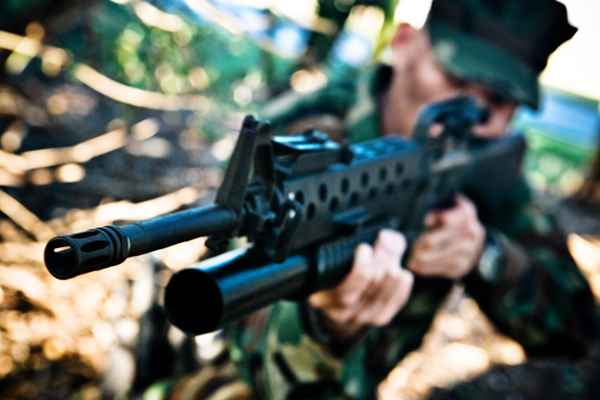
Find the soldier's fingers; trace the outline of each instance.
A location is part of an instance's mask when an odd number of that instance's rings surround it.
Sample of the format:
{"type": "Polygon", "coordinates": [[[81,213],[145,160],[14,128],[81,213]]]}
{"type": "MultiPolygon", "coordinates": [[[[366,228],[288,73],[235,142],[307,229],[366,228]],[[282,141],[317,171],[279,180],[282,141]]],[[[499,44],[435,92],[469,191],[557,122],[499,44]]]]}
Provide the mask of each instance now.
{"type": "Polygon", "coordinates": [[[309,303],[314,307],[322,309],[331,319],[337,322],[347,322],[357,315],[368,324],[377,315],[371,311],[373,304],[388,302],[387,298],[391,297],[392,288],[385,290],[386,284],[386,277],[390,271],[400,271],[400,260],[406,246],[405,238],[399,233],[391,230],[382,230],[377,239],[374,248],[363,244],[357,248],[353,267],[351,271],[341,284],[331,290],[318,292],[309,298],[309,303]]]}
{"type": "Polygon", "coordinates": [[[416,242],[413,249],[413,253],[424,251],[436,251],[441,248],[447,247],[449,243],[455,241],[457,236],[461,234],[462,230],[446,227],[441,227],[426,232],[419,237],[416,242]]]}
{"type": "Polygon", "coordinates": [[[427,276],[436,276],[455,277],[469,270],[473,263],[474,258],[472,249],[464,246],[455,246],[452,251],[443,256],[432,258],[425,260],[422,258],[414,258],[410,260],[409,265],[410,270],[420,275],[427,276]]]}
{"type": "Polygon", "coordinates": [[[333,290],[323,290],[318,292],[314,293],[309,296],[308,302],[312,307],[316,308],[333,307],[336,303],[335,295],[333,290]]]}
{"type": "Polygon", "coordinates": [[[412,285],[413,278],[411,273],[400,268],[400,259],[404,243],[403,238],[398,242],[400,235],[392,232],[391,242],[386,242],[385,234],[380,238],[379,243],[374,249],[370,267],[372,273],[368,280],[368,286],[360,294],[360,300],[351,306],[338,304],[333,304],[326,309],[327,316],[338,324],[345,324],[349,327],[362,327],[371,325],[383,325],[390,321],[404,304],[408,298],[412,285]],[[391,249],[385,245],[395,245],[391,249]]]}
{"type": "Polygon", "coordinates": [[[363,324],[376,325],[381,325],[381,313],[385,311],[387,316],[391,312],[386,310],[391,307],[390,301],[394,296],[394,291],[398,289],[401,279],[400,257],[403,251],[398,251],[398,245],[404,246],[404,241],[402,237],[392,232],[393,236],[388,237],[384,234],[380,235],[374,248],[374,252],[373,263],[377,266],[377,270],[381,272],[371,283],[368,289],[363,295],[361,307],[361,312],[357,313],[355,322],[363,324]],[[390,244],[394,246],[393,249],[389,249],[390,244]]]}
{"type": "Polygon", "coordinates": [[[442,233],[436,231],[427,234],[420,238],[413,250],[409,264],[409,268],[415,272],[424,275],[436,275],[443,271],[449,271],[453,274],[458,274],[463,273],[466,267],[467,272],[477,261],[481,252],[485,235],[485,231],[478,221],[474,221],[462,229],[456,230],[441,230],[446,232],[442,233]],[[466,257],[466,261],[462,259],[466,257]]]}
{"type": "Polygon", "coordinates": [[[466,218],[461,224],[453,225],[443,225],[428,231],[421,235],[415,244],[413,251],[424,251],[435,250],[446,247],[451,243],[462,240],[469,240],[474,239],[477,241],[481,239],[484,235],[484,230],[479,221],[476,217],[472,218],[466,218]]]}
{"type": "Polygon", "coordinates": [[[453,279],[459,278],[467,274],[471,269],[469,262],[469,258],[465,255],[459,257],[450,264],[431,264],[425,265],[419,264],[412,267],[411,271],[418,275],[428,277],[441,277],[453,279]]]}
{"type": "Polygon", "coordinates": [[[456,198],[457,205],[462,209],[468,214],[476,218],[477,218],[477,210],[473,202],[463,195],[462,194],[458,194],[456,198]]]}
{"type": "MultiPolygon", "coordinates": [[[[397,265],[399,268],[399,262],[406,248],[406,241],[403,235],[399,232],[388,229],[382,229],[379,233],[374,245],[373,251],[374,255],[384,255],[399,261],[397,265]]],[[[376,260],[378,256],[373,256],[376,260]]]]}
{"type": "Polygon", "coordinates": [[[398,287],[390,301],[390,305],[386,309],[390,312],[387,315],[383,314],[382,317],[385,324],[389,323],[401,309],[405,306],[409,299],[411,294],[414,283],[414,276],[411,271],[405,270],[400,270],[400,283],[398,287]]]}
{"type": "Polygon", "coordinates": [[[359,309],[355,310],[351,308],[347,307],[329,307],[329,308],[322,310],[329,319],[337,324],[354,324],[354,317],[359,309]]]}
{"type": "Polygon", "coordinates": [[[373,255],[369,269],[369,274],[367,282],[367,285],[360,295],[360,306],[363,310],[369,307],[372,303],[377,301],[378,296],[380,296],[382,288],[384,284],[384,279],[392,265],[396,265],[396,268],[399,268],[399,257],[390,255],[387,250],[381,246],[373,249],[373,255]]]}
{"type": "Polygon", "coordinates": [[[380,302],[372,305],[372,309],[368,311],[373,315],[372,323],[377,326],[382,326],[387,325],[402,308],[406,303],[412,289],[414,278],[411,272],[404,270],[398,269],[386,276],[386,285],[382,290],[382,294],[380,298],[380,302]]]}
{"type": "Polygon", "coordinates": [[[433,250],[414,251],[410,260],[411,262],[426,263],[434,263],[438,262],[446,263],[451,262],[453,257],[457,254],[476,252],[474,244],[467,240],[457,240],[449,243],[446,246],[433,250]]]}
{"type": "Polygon", "coordinates": [[[343,306],[351,307],[356,303],[360,301],[362,294],[368,286],[373,274],[372,270],[373,250],[371,246],[366,244],[360,244],[355,251],[353,265],[350,272],[340,284],[332,289],[318,292],[310,296],[309,303],[314,307],[324,309],[328,307],[336,307],[343,306]]]}
{"type": "Polygon", "coordinates": [[[373,324],[374,314],[372,311],[373,304],[379,302],[384,290],[386,273],[388,268],[385,264],[385,261],[389,263],[392,258],[385,253],[385,250],[379,249],[379,256],[373,257],[368,268],[369,274],[364,277],[364,287],[359,290],[341,292],[338,288],[332,302],[327,307],[323,308],[329,318],[340,324],[349,324],[352,326],[364,326],[373,324]]]}
{"type": "Polygon", "coordinates": [[[431,254],[415,256],[409,262],[409,269],[417,273],[430,273],[437,272],[457,264],[461,262],[462,258],[470,258],[473,253],[472,249],[463,245],[458,245],[437,254],[431,254]]]}
{"type": "Polygon", "coordinates": [[[473,203],[465,197],[457,194],[455,206],[446,210],[439,211],[438,218],[441,225],[448,226],[452,226],[459,227],[464,225],[473,220],[478,220],[477,212],[473,203]]]}
{"type": "Polygon", "coordinates": [[[431,228],[435,227],[438,223],[438,218],[439,220],[438,214],[436,211],[432,211],[428,213],[427,214],[425,218],[424,223],[424,224],[426,228],[431,228]]]}
{"type": "Polygon", "coordinates": [[[363,291],[368,287],[376,272],[373,267],[374,257],[374,249],[369,245],[364,243],[359,245],[355,251],[355,254],[352,269],[346,278],[335,289],[337,292],[346,294],[350,296],[358,298],[363,291]]]}

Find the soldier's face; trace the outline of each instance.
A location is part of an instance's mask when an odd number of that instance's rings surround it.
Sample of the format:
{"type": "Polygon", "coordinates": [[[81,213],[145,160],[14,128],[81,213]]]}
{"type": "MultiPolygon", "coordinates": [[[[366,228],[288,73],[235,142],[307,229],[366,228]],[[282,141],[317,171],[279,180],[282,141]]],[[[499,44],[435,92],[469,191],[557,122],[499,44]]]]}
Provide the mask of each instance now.
{"type": "MultiPolygon", "coordinates": [[[[516,103],[498,95],[493,91],[480,84],[459,79],[445,72],[432,56],[425,59],[415,72],[417,75],[414,84],[421,86],[414,91],[421,91],[420,97],[427,99],[441,100],[461,95],[468,95],[475,98],[478,102],[489,110],[490,116],[486,123],[479,125],[474,128],[474,133],[479,136],[489,138],[497,137],[502,135],[506,132],[517,105],[516,103]]],[[[424,105],[428,103],[426,100],[424,105]]]]}
{"type": "Polygon", "coordinates": [[[483,85],[458,79],[446,73],[436,60],[431,49],[426,33],[416,30],[406,43],[395,44],[394,49],[394,64],[395,73],[391,89],[396,99],[398,115],[404,120],[401,132],[411,132],[419,112],[427,104],[464,94],[472,96],[489,109],[490,117],[486,123],[478,126],[474,130],[475,134],[482,137],[491,138],[500,136],[505,133],[513,115],[517,104],[505,98],[500,97],[483,85]]]}

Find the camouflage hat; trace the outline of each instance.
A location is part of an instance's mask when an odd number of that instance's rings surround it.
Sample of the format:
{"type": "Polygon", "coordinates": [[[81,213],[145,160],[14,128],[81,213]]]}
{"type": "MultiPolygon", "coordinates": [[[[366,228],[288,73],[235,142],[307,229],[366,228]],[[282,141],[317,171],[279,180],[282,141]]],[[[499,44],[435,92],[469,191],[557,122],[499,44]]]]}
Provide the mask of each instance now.
{"type": "Polygon", "coordinates": [[[449,73],[459,78],[480,83],[507,98],[538,108],[539,101],[538,74],[545,68],[548,56],[561,44],[572,37],[577,30],[568,23],[565,6],[553,0],[434,0],[426,26],[436,58],[449,73]]]}

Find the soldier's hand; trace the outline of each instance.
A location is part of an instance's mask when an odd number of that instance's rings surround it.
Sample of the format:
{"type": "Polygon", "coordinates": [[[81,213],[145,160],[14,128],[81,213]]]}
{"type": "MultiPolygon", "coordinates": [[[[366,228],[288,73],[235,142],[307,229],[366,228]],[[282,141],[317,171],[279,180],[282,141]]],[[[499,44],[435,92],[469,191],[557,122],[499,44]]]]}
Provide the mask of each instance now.
{"type": "Polygon", "coordinates": [[[424,234],[419,237],[415,244],[408,264],[410,269],[419,275],[443,277],[454,279],[461,278],[470,272],[478,262],[483,250],[485,238],[485,231],[478,218],[475,206],[466,197],[458,195],[454,208],[429,213],[426,217],[425,224],[428,229],[424,234]]]}
{"type": "Polygon", "coordinates": [[[382,326],[387,324],[406,303],[412,290],[413,280],[412,273],[401,268],[400,263],[403,254],[406,248],[406,241],[400,233],[390,230],[382,230],[373,246],[362,244],[356,248],[352,269],[344,281],[334,288],[315,293],[309,299],[309,305],[321,310],[326,315],[328,329],[337,336],[341,338],[348,338],[353,336],[370,326],[382,326]]]}

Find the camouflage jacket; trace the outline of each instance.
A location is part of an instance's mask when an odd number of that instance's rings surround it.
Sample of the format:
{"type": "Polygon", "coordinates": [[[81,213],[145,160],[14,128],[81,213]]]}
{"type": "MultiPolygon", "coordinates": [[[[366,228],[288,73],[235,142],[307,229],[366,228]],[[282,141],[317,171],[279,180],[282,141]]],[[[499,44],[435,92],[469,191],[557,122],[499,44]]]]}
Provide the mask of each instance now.
{"type": "MultiPolygon", "coordinates": [[[[321,328],[320,315],[302,302],[281,302],[227,329],[232,344],[231,355],[238,364],[243,378],[253,387],[258,397],[271,399],[340,398],[374,398],[377,385],[406,354],[419,346],[435,315],[455,282],[445,279],[417,278],[410,300],[387,327],[370,329],[357,343],[338,343],[321,328]]],[[[488,215],[479,215],[487,230],[487,245],[479,264],[463,281],[466,292],[476,300],[481,308],[500,330],[522,344],[529,356],[557,356],[578,357],[587,351],[595,336],[594,301],[589,287],[568,253],[565,237],[559,231],[552,217],[545,215],[531,199],[530,191],[524,181],[510,195],[501,208],[488,215]]],[[[265,109],[263,115],[271,119],[276,129],[288,133],[314,127],[327,131],[341,140],[359,141],[375,137],[381,132],[378,105],[379,96],[389,83],[391,72],[389,68],[380,66],[351,82],[334,82],[308,95],[290,95],[280,98],[265,109]]]]}

